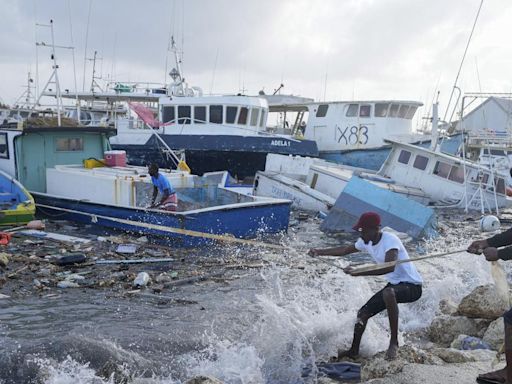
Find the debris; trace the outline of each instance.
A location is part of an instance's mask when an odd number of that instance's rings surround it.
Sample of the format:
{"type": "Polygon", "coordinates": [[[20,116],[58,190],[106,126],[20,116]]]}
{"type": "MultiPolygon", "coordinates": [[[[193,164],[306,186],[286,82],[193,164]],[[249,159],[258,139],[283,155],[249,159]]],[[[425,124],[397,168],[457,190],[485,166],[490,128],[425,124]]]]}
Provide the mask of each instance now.
{"type": "Polygon", "coordinates": [[[133,286],[136,287],[145,287],[150,281],[150,277],[148,273],[144,272],[140,272],[136,277],[133,283],[133,286]]]}
{"type": "Polygon", "coordinates": [[[22,267],[12,273],[7,275],[8,278],[13,278],[20,272],[24,270],[28,269],[28,266],[23,266],[25,267],[22,267]]]}
{"type": "Polygon", "coordinates": [[[67,280],[63,280],[63,281],[58,282],[57,287],[60,288],[76,288],[80,287],[79,284],[76,283],[72,281],[67,280]]]}
{"type": "Polygon", "coordinates": [[[136,253],[137,249],[137,245],[133,244],[121,244],[116,248],[116,252],[118,253],[127,254],[132,254],[136,253]]]}
{"type": "Polygon", "coordinates": [[[0,293],[0,299],[5,299],[10,298],[10,296],[3,294],[0,293]]]}
{"type": "Polygon", "coordinates": [[[188,284],[192,284],[198,282],[210,279],[214,277],[218,277],[225,274],[224,272],[219,272],[215,273],[187,278],[182,279],[169,282],[164,284],[164,287],[167,288],[171,287],[184,285],[188,284]]]}
{"type": "Polygon", "coordinates": [[[142,236],[138,238],[135,240],[139,243],[144,244],[148,243],[148,238],[146,236],[142,236]]]}
{"type": "Polygon", "coordinates": [[[49,232],[46,232],[38,230],[25,230],[17,233],[21,234],[34,237],[51,239],[63,242],[74,243],[82,243],[86,244],[91,242],[91,240],[83,238],[72,236],[49,232]]]}
{"type": "Polygon", "coordinates": [[[4,267],[3,268],[7,267],[7,266],[9,262],[9,257],[10,255],[6,253],[2,252],[0,254],[0,267],[4,267]]]}
{"type": "Polygon", "coordinates": [[[171,262],[176,261],[172,258],[159,258],[161,259],[153,258],[155,259],[149,258],[145,258],[141,259],[121,260],[98,260],[94,263],[99,265],[106,264],[133,264],[154,263],[158,263],[171,262]]]}
{"type": "Polygon", "coordinates": [[[55,261],[56,264],[60,266],[64,266],[69,265],[82,263],[86,261],[86,256],[82,253],[70,253],[65,255],[57,257],[55,261]]]}

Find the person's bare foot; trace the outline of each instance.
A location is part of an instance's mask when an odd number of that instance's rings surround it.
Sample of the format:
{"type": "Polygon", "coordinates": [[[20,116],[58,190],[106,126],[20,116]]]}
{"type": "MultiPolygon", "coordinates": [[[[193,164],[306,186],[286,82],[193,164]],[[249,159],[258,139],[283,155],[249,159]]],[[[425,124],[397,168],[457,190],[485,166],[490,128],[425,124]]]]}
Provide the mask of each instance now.
{"type": "Polygon", "coordinates": [[[507,382],[506,375],[506,368],[505,368],[498,370],[479,375],[477,379],[490,380],[505,384],[507,382]]]}
{"type": "Polygon", "coordinates": [[[388,349],[386,353],[386,360],[393,360],[397,357],[398,349],[399,348],[398,344],[390,344],[388,349]]]}

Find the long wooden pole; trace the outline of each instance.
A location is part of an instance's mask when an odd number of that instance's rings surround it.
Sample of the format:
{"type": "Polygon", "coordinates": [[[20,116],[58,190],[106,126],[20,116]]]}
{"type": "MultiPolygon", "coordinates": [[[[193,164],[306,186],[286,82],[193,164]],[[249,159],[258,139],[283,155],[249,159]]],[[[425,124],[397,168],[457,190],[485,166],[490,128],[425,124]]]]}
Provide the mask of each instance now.
{"type": "Polygon", "coordinates": [[[387,262],[380,264],[364,266],[358,267],[351,270],[351,274],[356,274],[368,272],[372,272],[382,270],[401,264],[417,261],[441,257],[457,253],[466,252],[467,248],[462,249],[454,250],[436,254],[432,254],[419,257],[406,259],[387,262]]]}

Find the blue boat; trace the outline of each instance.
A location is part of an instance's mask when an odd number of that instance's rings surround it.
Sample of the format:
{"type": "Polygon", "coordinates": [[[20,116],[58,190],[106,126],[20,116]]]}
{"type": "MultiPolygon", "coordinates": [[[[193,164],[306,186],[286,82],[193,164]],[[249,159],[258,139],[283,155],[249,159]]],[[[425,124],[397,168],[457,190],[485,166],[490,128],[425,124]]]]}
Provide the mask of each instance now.
{"type": "Polygon", "coordinates": [[[161,170],[162,175],[168,178],[177,192],[179,203],[177,213],[147,208],[153,187],[145,167],[128,166],[112,167],[95,167],[102,162],[91,162],[90,159],[101,159],[105,151],[109,149],[108,138],[116,133],[112,128],[98,127],[41,127],[27,126],[22,131],[0,127],[0,139],[6,143],[6,158],[0,158],[0,168],[20,180],[34,196],[39,214],[52,218],[64,219],[160,237],[170,244],[181,246],[194,246],[203,245],[217,239],[244,239],[287,230],[291,201],[247,196],[211,182],[211,178],[192,175],[184,171],[161,170]]]}

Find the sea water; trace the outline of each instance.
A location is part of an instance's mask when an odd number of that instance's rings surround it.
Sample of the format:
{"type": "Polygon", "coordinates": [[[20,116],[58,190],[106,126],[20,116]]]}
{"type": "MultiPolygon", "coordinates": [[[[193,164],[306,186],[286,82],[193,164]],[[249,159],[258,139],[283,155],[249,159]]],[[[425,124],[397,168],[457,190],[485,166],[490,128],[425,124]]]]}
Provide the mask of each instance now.
{"type": "MultiPolygon", "coordinates": [[[[373,293],[386,284],[382,277],[351,277],[338,268],[323,264],[307,256],[308,248],[334,246],[356,239],[345,236],[342,240],[319,233],[317,220],[309,220],[292,227],[280,242],[290,248],[283,250],[225,248],[226,256],[243,258],[247,256],[268,262],[268,266],[260,270],[249,270],[227,283],[209,281],[199,284],[179,287],[165,295],[197,302],[189,305],[163,304],[149,297],[127,297],[107,290],[81,289],[65,290],[59,297],[36,297],[2,300],[0,306],[0,383],[115,383],[124,378],[131,383],[182,383],[195,375],[210,375],[228,383],[315,383],[315,370],[303,377],[303,368],[335,355],[338,348],[347,348],[350,344],[357,311],[373,293]]],[[[492,282],[490,263],[481,256],[460,253],[415,263],[425,282],[422,299],[414,303],[400,305],[400,343],[405,343],[404,334],[425,329],[434,317],[441,299],[447,298],[457,302],[477,286],[492,282]]],[[[407,245],[413,255],[435,253],[467,246],[477,234],[472,223],[449,226],[439,239],[407,245]]],[[[389,337],[388,321],[385,312],[369,320],[362,344],[361,353],[368,356],[387,348],[389,337]]],[[[357,254],[349,258],[329,259],[341,267],[369,259],[365,255],[357,254]]]]}

